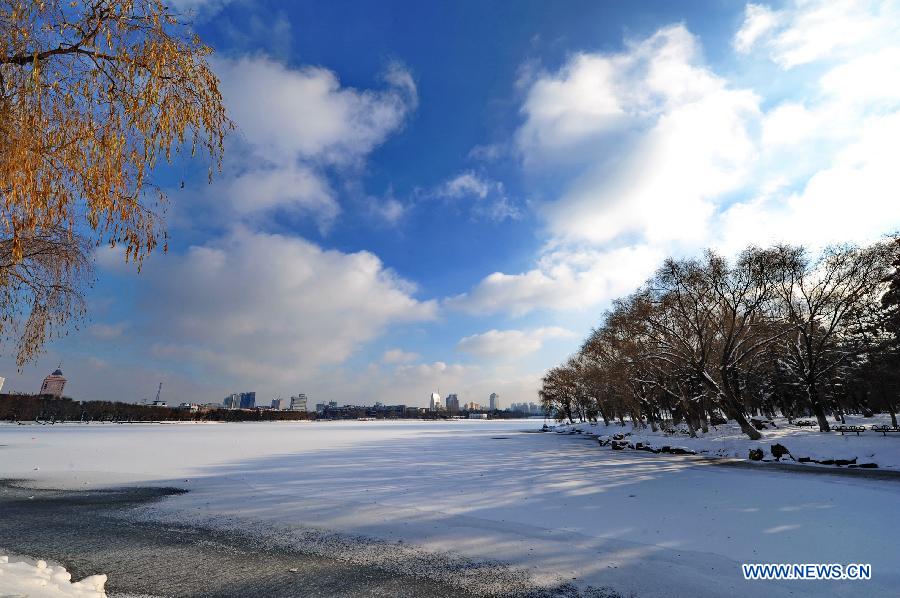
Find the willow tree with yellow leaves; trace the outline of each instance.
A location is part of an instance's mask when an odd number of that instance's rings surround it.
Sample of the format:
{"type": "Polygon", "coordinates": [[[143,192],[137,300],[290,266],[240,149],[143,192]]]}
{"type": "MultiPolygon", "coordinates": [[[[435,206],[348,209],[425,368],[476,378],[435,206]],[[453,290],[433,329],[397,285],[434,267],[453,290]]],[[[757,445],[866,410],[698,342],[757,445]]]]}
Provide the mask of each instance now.
{"type": "Polygon", "coordinates": [[[69,2],[26,0],[0,0],[0,303],[0,332],[5,346],[14,344],[19,367],[36,355],[50,335],[62,332],[84,314],[83,290],[90,281],[90,251],[100,245],[122,246],[126,260],[139,266],[145,256],[167,241],[162,217],[166,194],[152,180],[153,169],[161,159],[171,162],[178,153],[203,154],[209,161],[209,177],[221,165],[224,137],[232,126],[225,112],[216,77],[207,62],[212,50],[190,31],[189,23],[159,0],[86,0],[69,2]]]}

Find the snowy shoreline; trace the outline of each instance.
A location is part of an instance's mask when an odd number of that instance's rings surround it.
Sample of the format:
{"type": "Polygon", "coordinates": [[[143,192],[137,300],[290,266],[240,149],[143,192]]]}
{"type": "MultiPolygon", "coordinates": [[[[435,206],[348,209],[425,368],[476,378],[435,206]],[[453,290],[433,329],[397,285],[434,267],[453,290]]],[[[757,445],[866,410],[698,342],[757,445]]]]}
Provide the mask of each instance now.
{"type": "Polygon", "coordinates": [[[853,469],[868,468],[900,472],[900,434],[895,432],[883,435],[871,427],[891,424],[888,415],[877,415],[873,417],[846,416],[846,426],[866,426],[866,430],[859,435],[834,431],[823,433],[815,429],[790,424],[786,418],[777,418],[762,431],[763,439],[750,441],[734,421],[711,427],[707,434],[697,430],[697,437],[690,437],[684,424],[666,431],[637,427],[615,423],[589,422],[552,426],[551,431],[558,434],[580,433],[595,436],[603,447],[680,454],[750,461],[750,451],[761,450],[761,458],[752,461],[767,463],[788,463],[811,468],[840,467],[853,469]],[[781,455],[781,449],[787,449],[787,454],[781,455]]]}

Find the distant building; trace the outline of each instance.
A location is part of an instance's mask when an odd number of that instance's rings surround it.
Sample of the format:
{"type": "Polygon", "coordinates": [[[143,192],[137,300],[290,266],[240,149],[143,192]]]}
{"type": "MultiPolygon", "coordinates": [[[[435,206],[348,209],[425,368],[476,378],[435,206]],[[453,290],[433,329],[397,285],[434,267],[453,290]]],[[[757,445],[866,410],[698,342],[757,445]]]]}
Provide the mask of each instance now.
{"type": "Polygon", "coordinates": [[[473,401],[465,404],[464,405],[467,411],[479,411],[483,408],[482,407],[481,405],[473,401]]]}
{"type": "Polygon", "coordinates": [[[484,413],[469,413],[468,418],[471,419],[488,419],[488,414],[484,413]]]}
{"type": "Polygon", "coordinates": [[[239,405],[241,409],[251,409],[255,407],[256,393],[251,391],[252,392],[246,392],[240,393],[240,401],[239,405]]]}
{"type": "Polygon", "coordinates": [[[430,403],[429,407],[431,411],[439,411],[443,409],[442,402],[440,395],[436,393],[432,393],[430,399],[430,403]]]}
{"type": "Polygon", "coordinates": [[[154,400],[150,405],[150,406],[157,407],[167,407],[167,402],[162,400],[154,400]]]}
{"type": "Polygon", "coordinates": [[[2,390],[2,388],[5,382],[5,377],[0,377],[0,390],[2,390]]]}
{"type": "Polygon", "coordinates": [[[223,403],[223,407],[227,409],[237,409],[240,405],[240,396],[236,392],[224,398],[223,403]]]}
{"type": "Polygon", "coordinates": [[[459,411],[459,400],[457,394],[449,394],[446,399],[445,404],[446,410],[452,415],[456,415],[459,411]]]}
{"type": "Polygon", "coordinates": [[[271,405],[271,409],[274,410],[281,410],[282,408],[282,404],[283,400],[281,398],[277,398],[272,400],[271,405]]]}
{"type": "Polygon", "coordinates": [[[290,406],[290,411],[301,411],[305,412],[308,408],[308,398],[304,393],[300,393],[299,395],[291,397],[290,406]]]}
{"type": "Polygon", "coordinates": [[[50,395],[58,398],[62,396],[64,387],[67,381],[60,369],[58,368],[44,379],[39,394],[44,395],[50,395]]]}
{"type": "Polygon", "coordinates": [[[495,393],[491,393],[489,397],[489,409],[492,411],[499,410],[500,408],[499,395],[495,393]]]}

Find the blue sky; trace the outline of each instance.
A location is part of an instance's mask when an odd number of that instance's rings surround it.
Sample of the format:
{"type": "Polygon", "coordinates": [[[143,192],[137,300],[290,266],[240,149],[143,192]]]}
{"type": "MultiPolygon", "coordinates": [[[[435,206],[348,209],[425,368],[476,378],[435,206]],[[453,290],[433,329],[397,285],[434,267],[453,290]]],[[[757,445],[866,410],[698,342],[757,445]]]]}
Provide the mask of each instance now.
{"type": "Polygon", "coordinates": [[[230,140],[223,172],[208,186],[204,162],[178,161],[155,172],[156,181],[169,190],[170,252],[149,257],[140,275],[112,250],[100,249],[89,320],[19,374],[6,358],[7,389],[30,391],[61,361],[74,397],[136,401],[150,397],[161,380],[169,401],[217,401],[230,392],[256,389],[261,401],[305,391],[314,401],[423,404],[433,389],[483,403],[490,392],[500,392],[504,403],[535,400],[541,374],[573,351],[613,298],[632,291],[668,255],[690,255],[710,246],[730,255],[749,243],[789,241],[815,247],[838,241],[865,242],[898,229],[900,214],[896,194],[900,177],[889,159],[900,151],[900,9],[895,2],[795,2],[745,5],[733,2],[274,2],[177,0],[178,9],[192,12],[196,30],[216,51],[213,64],[237,130],[230,140]]]}

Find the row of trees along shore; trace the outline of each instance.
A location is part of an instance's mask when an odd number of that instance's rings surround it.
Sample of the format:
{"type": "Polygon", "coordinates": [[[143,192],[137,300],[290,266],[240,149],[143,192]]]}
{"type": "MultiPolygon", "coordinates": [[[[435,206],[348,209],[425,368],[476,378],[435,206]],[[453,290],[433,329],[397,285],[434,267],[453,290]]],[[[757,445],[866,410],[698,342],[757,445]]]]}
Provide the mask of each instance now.
{"type": "Polygon", "coordinates": [[[899,238],[863,246],[831,246],[814,256],[804,248],[785,245],[746,248],[732,261],[708,250],[699,258],[669,259],[632,295],[615,301],[598,328],[591,331],[578,353],[545,374],[540,395],[543,406],[560,421],[617,420],[655,429],[665,422],[686,423],[692,436],[723,417],[736,421],[751,440],[762,436],[748,419],[758,415],[773,417],[779,412],[789,418],[814,415],[821,431],[830,431],[828,415],[842,422],[845,413],[889,412],[895,427],[900,379],[900,242],[899,238]]]}

